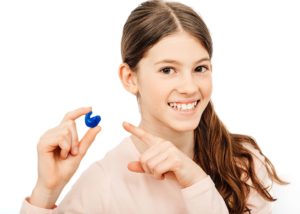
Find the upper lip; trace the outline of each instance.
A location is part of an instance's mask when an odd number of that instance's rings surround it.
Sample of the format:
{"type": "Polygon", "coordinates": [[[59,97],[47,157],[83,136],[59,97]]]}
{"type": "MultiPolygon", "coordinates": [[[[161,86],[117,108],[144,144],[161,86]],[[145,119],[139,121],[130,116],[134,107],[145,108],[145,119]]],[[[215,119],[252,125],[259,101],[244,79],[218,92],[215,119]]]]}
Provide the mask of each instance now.
{"type": "Polygon", "coordinates": [[[192,103],[197,101],[201,99],[196,99],[192,98],[194,99],[179,99],[175,101],[167,102],[170,103],[179,103],[183,104],[192,103]]]}

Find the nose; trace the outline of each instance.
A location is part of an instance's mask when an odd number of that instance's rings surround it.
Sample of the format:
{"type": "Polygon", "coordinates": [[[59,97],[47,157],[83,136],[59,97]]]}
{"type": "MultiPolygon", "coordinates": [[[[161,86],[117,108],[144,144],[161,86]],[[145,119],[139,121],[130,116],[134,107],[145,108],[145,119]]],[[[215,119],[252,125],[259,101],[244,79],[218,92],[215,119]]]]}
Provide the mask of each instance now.
{"type": "Polygon", "coordinates": [[[178,80],[179,81],[177,89],[178,92],[182,94],[194,94],[198,89],[197,81],[196,80],[193,76],[191,72],[183,72],[180,76],[178,80]]]}

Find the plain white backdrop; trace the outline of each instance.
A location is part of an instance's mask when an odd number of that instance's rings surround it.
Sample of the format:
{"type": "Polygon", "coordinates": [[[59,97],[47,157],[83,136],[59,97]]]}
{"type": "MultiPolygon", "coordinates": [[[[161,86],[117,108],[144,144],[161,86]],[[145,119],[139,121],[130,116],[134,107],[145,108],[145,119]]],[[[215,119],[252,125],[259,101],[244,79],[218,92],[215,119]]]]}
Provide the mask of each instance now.
{"type": "MultiPolygon", "coordinates": [[[[78,177],[91,163],[102,158],[108,150],[112,149],[128,134],[123,130],[121,124],[125,120],[138,125],[139,115],[135,98],[124,90],[118,78],[118,67],[121,62],[120,45],[122,27],[131,11],[141,2],[137,0],[125,1],[32,1],[12,1],[0,1],[0,127],[1,147],[0,156],[0,213],[18,213],[23,199],[30,195],[37,179],[37,164],[36,145],[41,135],[48,129],[57,125],[66,112],[82,106],[92,106],[95,113],[102,115],[102,131],[91,147],[80,167],[60,197],[60,201],[78,177]]],[[[213,65],[213,77],[214,89],[212,98],[216,111],[231,132],[252,135],[264,152],[274,164],[280,176],[292,183],[286,187],[274,186],[274,192],[278,199],[274,204],[274,213],[300,214],[300,208],[298,200],[300,194],[299,151],[299,108],[299,74],[300,70],[299,61],[300,39],[299,24],[300,16],[298,2],[290,0],[266,1],[256,0],[249,1],[229,0],[225,1],[207,0],[179,0],[195,9],[203,18],[210,29],[214,44],[213,65]]],[[[78,130],[81,137],[87,129],[82,118],[77,121],[78,130]]]]}

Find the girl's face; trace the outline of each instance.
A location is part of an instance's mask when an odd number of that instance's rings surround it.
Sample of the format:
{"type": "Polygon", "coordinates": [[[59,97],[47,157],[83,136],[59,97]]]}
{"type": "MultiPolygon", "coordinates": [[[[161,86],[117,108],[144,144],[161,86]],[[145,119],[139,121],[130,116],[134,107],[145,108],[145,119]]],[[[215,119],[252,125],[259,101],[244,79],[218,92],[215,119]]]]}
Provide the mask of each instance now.
{"type": "Polygon", "coordinates": [[[184,132],[194,130],[198,125],[202,114],[210,100],[212,89],[211,65],[209,55],[206,50],[196,38],[184,32],[178,32],[162,39],[146,52],[145,56],[141,59],[138,65],[137,78],[137,83],[138,97],[142,118],[142,123],[152,124],[163,129],[168,128],[178,132],[184,132]]]}

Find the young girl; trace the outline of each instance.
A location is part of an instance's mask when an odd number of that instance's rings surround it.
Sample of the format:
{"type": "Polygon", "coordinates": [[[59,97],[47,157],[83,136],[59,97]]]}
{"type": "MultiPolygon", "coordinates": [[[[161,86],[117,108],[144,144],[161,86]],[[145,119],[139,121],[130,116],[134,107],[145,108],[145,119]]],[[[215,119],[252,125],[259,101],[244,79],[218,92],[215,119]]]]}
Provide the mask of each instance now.
{"type": "Polygon", "coordinates": [[[208,30],[202,19],[189,7],[179,3],[156,1],[145,1],[132,12],[124,26],[121,46],[123,63],[119,67],[119,75],[125,89],[136,96],[142,119],[137,127],[126,122],[122,125],[131,135],[122,141],[119,146],[112,150],[101,160],[93,164],[82,175],[59,205],[55,205],[57,198],[78,167],[80,162],[101,128],[97,127],[90,129],[80,141],[78,138],[75,123],[77,118],[91,111],[91,108],[81,108],[67,114],[58,126],[47,131],[40,139],[38,146],[38,179],[31,196],[23,202],[21,213],[129,213],[196,213],[271,213],[271,202],[275,200],[270,194],[271,181],[283,184],[269,160],[265,157],[253,139],[247,136],[229,133],[216,114],[211,101],[212,87],[212,41],[208,30]]]}

